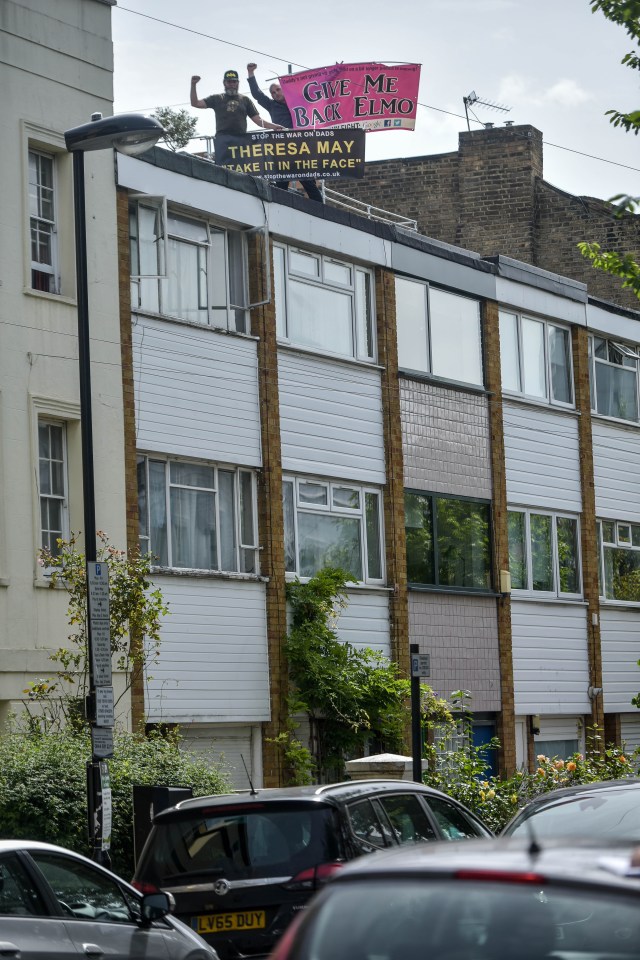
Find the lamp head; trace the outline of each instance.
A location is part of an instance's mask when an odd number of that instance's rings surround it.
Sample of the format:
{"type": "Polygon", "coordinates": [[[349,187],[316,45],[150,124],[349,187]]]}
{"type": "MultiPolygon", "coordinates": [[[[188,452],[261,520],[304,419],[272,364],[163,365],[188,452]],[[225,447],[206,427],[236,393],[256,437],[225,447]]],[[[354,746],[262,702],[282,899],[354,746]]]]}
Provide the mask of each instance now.
{"type": "Polygon", "coordinates": [[[165,133],[164,129],[156,119],[138,114],[125,114],[104,118],[99,114],[93,114],[90,122],[66,131],[64,135],[67,150],[84,152],[110,148],[114,148],[120,152],[132,156],[139,155],[152,147],[165,133]]]}

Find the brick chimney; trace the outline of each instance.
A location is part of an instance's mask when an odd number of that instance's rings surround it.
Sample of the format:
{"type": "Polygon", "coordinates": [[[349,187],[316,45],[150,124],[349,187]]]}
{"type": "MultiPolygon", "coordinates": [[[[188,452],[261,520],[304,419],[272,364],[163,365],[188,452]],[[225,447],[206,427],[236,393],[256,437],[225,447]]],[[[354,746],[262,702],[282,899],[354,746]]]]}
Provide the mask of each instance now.
{"type": "Polygon", "coordinates": [[[486,256],[502,254],[533,264],[535,256],[535,182],[543,175],[542,133],[530,125],[499,127],[461,133],[459,137],[458,172],[458,218],[455,243],[486,256]]]}

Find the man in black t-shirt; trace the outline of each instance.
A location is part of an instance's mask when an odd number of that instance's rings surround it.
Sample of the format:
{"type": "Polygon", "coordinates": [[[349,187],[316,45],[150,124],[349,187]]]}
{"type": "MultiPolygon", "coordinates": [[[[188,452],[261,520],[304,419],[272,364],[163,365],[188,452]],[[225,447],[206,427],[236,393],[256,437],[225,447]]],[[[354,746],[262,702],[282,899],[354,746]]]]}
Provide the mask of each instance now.
{"type": "Polygon", "coordinates": [[[195,74],[191,79],[190,98],[191,106],[203,109],[210,108],[214,110],[216,121],[215,151],[216,163],[224,154],[230,137],[241,136],[247,133],[247,118],[251,119],[259,128],[281,130],[281,125],[268,122],[261,117],[253,101],[247,97],[238,93],[239,77],[237,71],[227,70],[223,76],[224,93],[211,95],[202,100],[198,97],[196,87],[201,78],[195,74]]]}

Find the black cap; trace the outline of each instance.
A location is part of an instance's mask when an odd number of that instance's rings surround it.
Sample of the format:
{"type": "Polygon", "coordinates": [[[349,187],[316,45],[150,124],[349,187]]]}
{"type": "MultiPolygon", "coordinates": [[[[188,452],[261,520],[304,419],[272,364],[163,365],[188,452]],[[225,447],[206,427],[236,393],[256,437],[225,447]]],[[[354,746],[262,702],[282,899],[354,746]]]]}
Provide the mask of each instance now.
{"type": "Polygon", "coordinates": [[[239,81],[239,75],[237,71],[233,70],[227,70],[224,74],[223,81],[234,80],[239,81]]]}

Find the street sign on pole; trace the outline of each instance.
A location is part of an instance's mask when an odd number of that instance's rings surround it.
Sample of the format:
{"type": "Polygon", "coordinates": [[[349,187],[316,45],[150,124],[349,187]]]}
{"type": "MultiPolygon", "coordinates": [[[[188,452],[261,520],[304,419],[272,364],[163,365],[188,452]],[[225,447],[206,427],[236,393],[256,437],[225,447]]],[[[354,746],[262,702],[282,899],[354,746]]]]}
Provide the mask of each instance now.
{"type": "Polygon", "coordinates": [[[107,759],[113,757],[113,729],[93,726],[91,730],[92,752],[94,759],[107,759]]]}
{"type": "Polygon", "coordinates": [[[103,562],[87,562],[88,599],[93,675],[93,681],[96,687],[105,686],[110,686],[112,682],[112,671],[109,602],[109,576],[108,565],[103,562]]]}
{"type": "Polygon", "coordinates": [[[430,677],[430,654],[421,654],[411,652],[411,677],[430,677]]]}
{"type": "Polygon", "coordinates": [[[103,728],[112,728],[114,725],[114,695],[113,686],[106,686],[102,687],[96,687],[95,694],[95,722],[98,727],[103,728]]]}

